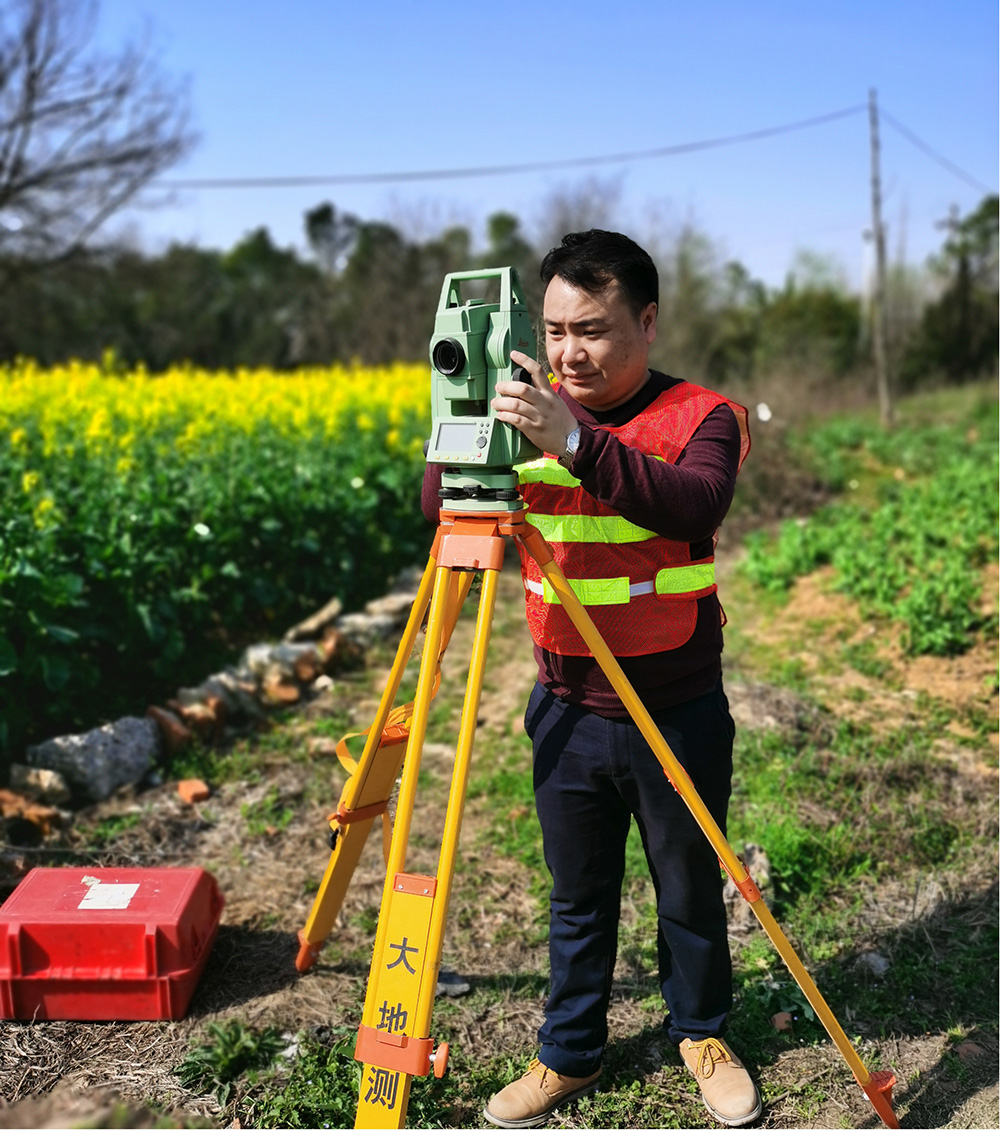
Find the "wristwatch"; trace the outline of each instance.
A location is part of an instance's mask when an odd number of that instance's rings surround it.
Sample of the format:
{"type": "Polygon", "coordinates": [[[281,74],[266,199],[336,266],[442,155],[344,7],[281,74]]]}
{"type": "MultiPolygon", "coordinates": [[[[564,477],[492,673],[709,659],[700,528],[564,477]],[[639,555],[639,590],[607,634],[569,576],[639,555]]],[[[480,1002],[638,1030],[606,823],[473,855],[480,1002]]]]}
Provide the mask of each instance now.
{"type": "Polygon", "coordinates": [[[566,437],[564,451],[558,458],[558,463],[568,470],[579,447],[581,432],[580,426],[576,426],[566,437]]]}

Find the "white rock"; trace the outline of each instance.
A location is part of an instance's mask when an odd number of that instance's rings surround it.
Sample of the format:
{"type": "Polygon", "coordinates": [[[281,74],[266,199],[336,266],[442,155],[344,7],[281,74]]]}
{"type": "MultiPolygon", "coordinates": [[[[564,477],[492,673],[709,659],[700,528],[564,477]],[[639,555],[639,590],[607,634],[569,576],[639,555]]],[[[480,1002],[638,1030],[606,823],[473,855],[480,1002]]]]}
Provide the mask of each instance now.
{"type": "Polygon", "coordinates": [[[877,978],[883,978],[891,967],[891,961],[877,951],[869,951],[858,956],[855,963],[856,968],[877,978]]]}
{"type": "Polygon", "coordinates": [[[71,792],[64,776],[55,770],[28,766],[22,763],[13,763],[10,767],[10,787],[15,791],[26,795],[36,800],[46,802],[53,805],[60,805],[70,800],[71,792]]]}

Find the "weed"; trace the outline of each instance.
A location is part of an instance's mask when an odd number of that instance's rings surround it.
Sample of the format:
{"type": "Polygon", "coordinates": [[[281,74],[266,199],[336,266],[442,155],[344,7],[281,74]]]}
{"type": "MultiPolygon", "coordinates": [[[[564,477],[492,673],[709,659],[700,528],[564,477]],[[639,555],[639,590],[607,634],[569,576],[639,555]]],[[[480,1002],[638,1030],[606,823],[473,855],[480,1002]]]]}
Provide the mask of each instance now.
{"type": "Polygon", "coordinates": [[[787,1012],[792,1015],[793,1022],[797,1022],[801,1017],[808,1021],[815,1021],[816,1017],[814,1010],[797,984],[789,980],[779,980],[769,977],[749,986],[743,1002],[756,998],[756,1003],[768,1016],[780,1012],[787,1012]]]}
{"type": "Polygon", "coordinates": [[[196,739],[171,756],[167,766],[170,776],[175,779],[200,778],[212,785],[233,782],[253,784],[261,780],[259,751],[255,750],[250,740],[242,739],[224,748],[214,747],[196,739]]]}
{"type": "MultiPolygon", "coordinates": [[[[239,1102],[237,1110],[243,1126],[302,1128],[339,1128],[353,1126],[360,1093],[364,1086],[362,1064],[354,1059],[356,1031],[339,1027],[328,1034],[299,1036],[296,1043],[296,1053],[289,1072],[274,1073],[255,1082],[239,1102]]],[[[412,1126],[435,1127],[446,1125],[443,1120],[458,1089],[454,1083],[417,1078],[412,1081],[406,1121],[412,1126]]]]}
{"type": "Polygon", "coordinates": [[[378,909],[372,906],[363,906],[357,914],[350,916],[349,921],[351,925],[356,927],[365,934],[373,937],[377,926],[378,916],[378,909]]]}
{"type": "Polygon", "coordinates": [[[357,1105],[362,1065],[353,1058],[356,1033],[338,1029],[338,1039],[326,1047],[315,1041],[301,1042],[289,1076],[267,1081],[250,1092],[243,1102],[245,1124],[264,1127],[314,1128],[345,1127],[352,1126],[357,1105]]]}
{"type": "Polygon", "coordinates": [[[346,706],[338,704],[329,714],[314,720],[311,726],[311,733],[316,736],[330,738],[338,740],[351,728],[349,713],[346,706]]]}
{"type": "Polygon", "coordinates": [[[240,811],[250,833],[255,836],[272,835],[286,828],[294,819],[295,813],[293,809],[287,806],[278,789],[272,786],[259,801],[242,804],[240,811]]]}
{"type": "Polygon", "coordinates": [[[119,838],[123,833],[140,825],[144,819],[144,814],[137,812],[128,812],[110,816],[101,820],[89,828],[86,834],[88,842],[95,847],[107,847],[119,838]]]}
{"type": "Polygon", "coordinates": [[[893,674],[893,667],[891,663],[878,654],[875,642],[868,640],[856,644],[846,645],[842,648],[842,657],[845,662],[861,674],[875,680],[884,681],[889,681],[893,674]]]}
{"type": "Polygon", "coordinates": [[[176,1068],[176,1075],[186,1087],[204,1092],[211,1091],[222,1107],[228,1103],[235,1083],[245,1074],[252,1083],[261,1071],[269,1066],[281,1051],[285,1043],[275,1029],[268,1028],[256,1033],[234,1020],[224,1024],[213,1022],[206,1027],[212,1042],[195,1047],[176,1068]]]}

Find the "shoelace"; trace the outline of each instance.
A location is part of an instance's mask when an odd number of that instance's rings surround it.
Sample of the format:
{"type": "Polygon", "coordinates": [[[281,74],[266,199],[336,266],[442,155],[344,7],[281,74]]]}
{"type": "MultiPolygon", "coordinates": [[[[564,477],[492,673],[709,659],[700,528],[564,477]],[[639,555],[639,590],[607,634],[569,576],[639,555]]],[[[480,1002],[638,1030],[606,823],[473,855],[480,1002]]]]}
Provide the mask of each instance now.
{"type": "Polygon", "coordinates": [[[528,1067],[528,1073],[535,1074],[543,1083],[549,1070],[537,1057],[531,1060],[528,1067]]]}
{"type": "Polygon", "coordinates": [[[710,1037],[701,1042],[693,1044],[698,1051],[698,1058],[695,1070],[695,1074],[707,1078],[713,1074],[716,1064],[731,1062],[731,1056],[718,1039],[710,1037]]]}

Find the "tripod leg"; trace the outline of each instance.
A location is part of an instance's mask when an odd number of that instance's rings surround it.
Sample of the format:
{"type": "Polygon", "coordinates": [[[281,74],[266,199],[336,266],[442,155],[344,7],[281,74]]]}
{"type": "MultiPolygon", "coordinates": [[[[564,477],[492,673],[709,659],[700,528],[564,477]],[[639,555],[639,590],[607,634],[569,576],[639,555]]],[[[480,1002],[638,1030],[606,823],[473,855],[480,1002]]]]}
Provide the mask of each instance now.
{"type": "MultiPolygon", "coordinates": [[[[302,973],[311,968],[332,928],[374,821],[386,807],[405,756],[406,733],[398,733],[388,740],[386,727],[429,602],[436,572],[436,541],[420,584],[385,688],[362,754],[343,791],[336,815],[335,839],[329,860],[305,925],[299,933],[300,948],[296,958],[296,968],[302,973]]],[[[446,646],[472,582],[472,575],[455,575],[444,611],[443,642],[435,645],[440,651],[446,646]]]]}
{"type": "MultiPolygon", "coordinates": [[[[432,554],[426,567],[373,722],[361,757],[354,772],[346,783],[337,812],[350,813],[388,800],[405,752],[405,746],[401,744],[385,751],[380,748],[384,729],[397,694],[429,601],[436,561],[432,554]]],[[[305,925],[299,933],[300,950],[296,959],[296,968],[303,973],[311,967],[331,930],[376,815],[340,824],[324,875],[305,925]]]]}
{"type": "MultiPolygon", "coordinates": [[[[433,1055],[430,1024],[479,707],[488,644],[496,598],[498,575],[494,569],[485,571],[436,876],[404,872],[406,843],[413,806],[426,720],[420,683],[415,701],[411,743],[415,744],[404,767],[389,865],[356,1057],[364,1062],[355,1127],[401,1127],[405,1120],[412,1076],[427,1074],[433,1062],[436,1076],[444,1073],[448,1047],[444,1045],[433,1055]]],[[[428,625],[428,649],[435,632],[438,585],[444,594],[445,581],[437,582],[428,625]]]]}
{"type": "Polygon", "coordinates": [[[710,842],[722,865],[751,906],[761,924],[885,1125],[891,1129],[899,1126],[888,1099],[894,1079],[891,1073],[869,1073],[818,989],[768,909],[748,872],[722,833],[688,776],[658,729],[563,573],[537,528],[528,526],[521,540],[551,585],[573,623],[618,694],[670,780],[710,842]]]}
{"type": "MultiPolygon", "coordinates": [[[[488,569],[484,574],[472,654],[460,724],[448,804],[439,855],[438,888],[433,910],[428,941],[428,957],[433,960],[434,982],[436,986],[462,820],[473,746],[476,732],[486,659],[498,588],[498,573],[488,569]]],[[[430,992],[421,998],[415,1023],[416,1032],[429,1036],[434,994],[430,992]]]]}
{"type": "Polygon", "coordinates": [[[433,677],[431,657],[437,655],[443,633],[442,621],[449,598],[451,570],[441,567],[436,572],[411,725],[408,756],[403,771],[363,1014],[355,1056],[364,1062],[356,1118],[356,1127],[401,1127],[405,1119],[411,1079],[430,1058],[429,1042],[414,1041],[412,1023],[421,982],[428,976],[424,963],[436,880],[428,876],[409,877],[404,870],[418,774],[429,711],[433,677]],[[386,947],[399,953],[385,962],[386,947]]]}

